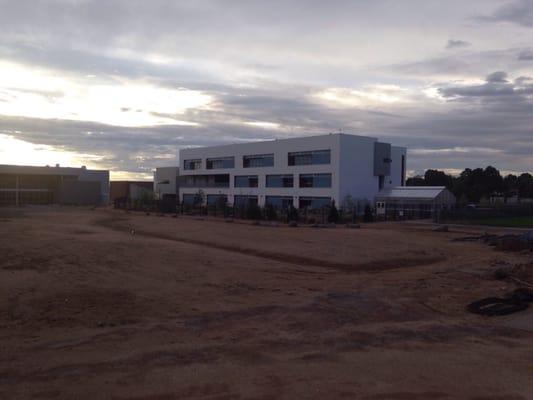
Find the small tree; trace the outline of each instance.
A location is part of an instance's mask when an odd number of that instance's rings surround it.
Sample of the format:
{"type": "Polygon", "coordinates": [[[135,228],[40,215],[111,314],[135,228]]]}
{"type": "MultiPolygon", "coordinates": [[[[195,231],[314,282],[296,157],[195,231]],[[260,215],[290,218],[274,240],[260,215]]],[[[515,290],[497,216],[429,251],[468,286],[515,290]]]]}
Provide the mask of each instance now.
{"type": "Polygon", "coordinates": [[[246,213],[247,209],[246,207],[241,205],[239,206],[234,203],[233,210],[233,214],[237,216],[241,219],[247,218],[246,217],[246,213]]]}
{"type": "MultiPolygon", "coordinates": [[[[195,194],[193,199],[192,206],[193,213],[194,213],[198,210],[200,210],[200,214],[202,211],[202,207],[205,201],[205,195],[204,193],[200,188],[196,194],[195,194]]],[[[206,206],[206,210],[207,212],[207,208],[206,206]]]]}
{"type": "Polygon", "coordinates": [[[298,210],[291,204],[290,204],[287,211],[288,212],[287,216],[287,220],[290,221],[298,221],[299,217],[298,210]]]}
{"type": "Polygon", "coordinates": [[[372,208],[368,204],[365,206],[364,217],[364,222],[373,222],[374,219],[373,212],[372,208]]]}
{"type": "Polygon", "coordinates": [[[351,195],[346,195],[344,199],[342,204],[342,208],[344,212],[344,215],[352,213],[351,214],[352,223],[355,223],[357,219],[357,214],[356,203],[352,197],[351,195]]]}
{"type": "Polygon", "coordinates": [[[249,219],[253,220],[257,220],[261,219],[261,210],[259,206],[254,202],[250,202],[246,210],[246,218],[249,219]]]}
{"type": "Polygon", "coordinates": [[[219,211],[221,211],[225,216],[225,211],[227,203],[227,197],[223,195],[220,195],[217,199],[215,206],[215,214],[219,211]]]}
{"type": "Polygon", "coordinates": [[[329,211],[328,220],[329,223],[337,224],[339,219],[339,214],[334,200],[333,200],[330,207],[329,211]]]}
{"type": "Polygon", "coordinates": [[[141,191],[138,198],[139,203],[142,209],[147,210],[145,209],[150,209],[153,203],[153,196],[152,192],[145,190],[141,190],[141,191]]]}
{"type": "Polygon", "coordinates": [[[193,204],[195,207],[200,206],[204,203],[205,195],[203,191],[204,190],[199,189],[197,193],[196,193],[194,197],[193,204]]]}
{"type": "Polygon", "coordinates": [[[278,218],[276,209],[271,205],[267,205],[265,208],[266,219],[270,221],[277,220],[277,218],[278,218]]]}

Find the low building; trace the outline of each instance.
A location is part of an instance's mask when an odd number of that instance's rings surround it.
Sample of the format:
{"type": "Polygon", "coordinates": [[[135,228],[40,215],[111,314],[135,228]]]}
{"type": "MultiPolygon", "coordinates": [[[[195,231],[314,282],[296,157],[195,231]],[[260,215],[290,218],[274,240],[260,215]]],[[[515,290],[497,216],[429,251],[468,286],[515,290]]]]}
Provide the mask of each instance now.
{"type": "Polygon", "coordinates": [[[502,205],[519,205],[520,203],[520,198],[518,194],[517,193],[513,193],[509,195],[507,195],[503,193],[494,193],[488,198],[488,203],[493,206],[502,205]]]}
{"type": "Polygon", "coordinates": [[[132,201],[142,199],[153,199],[153,183],[149,181],[111,181],[110,186],[110,202],[122,201],[120,202],[132,201]]]}
{"type": "Polygon", "coordinates": [[[260,206],[271,206],[285,209],[291,205],[297,208],[320,208],[334,201],[339,205],[347,198],[372,204],[376,195],[387,188],[405,185],[406,149],[380,142],[375,138],[340,133],[316,136],[199,148],[180,149],[180,172],[179,191],[180,201],[186,204],[202,202],[208,205],[217,204],[221,199],[238,206],[254,203],[260,206]]]}
{"type": "Polygon", "coordinates": [[[37,204],[93,205],[104,205],[108,203],[109,197],[109,170],[90,170],[84,167],[78,168],[61,167],[57,165],[53,167],[24,166],[14,165],[0,165],[0,206],[17,206],[37,204]]]}
{"type": "Polygon", "coordinates": [[[179,167],[158,167],[154,172],[154,176],[153,189],[156,200],[164,200],[173,201],[175,204],[179,194],[179,167]]]}
{"type": "Polygon", "coordinates": [[[426,218],[436,218],[441,210],[449,210],[454,208],[456,204],[456,198],[445,186],[403,186],[388,189],[380,193],[376,197],[376,215],[380,218],[393,219],[426,218]]]}

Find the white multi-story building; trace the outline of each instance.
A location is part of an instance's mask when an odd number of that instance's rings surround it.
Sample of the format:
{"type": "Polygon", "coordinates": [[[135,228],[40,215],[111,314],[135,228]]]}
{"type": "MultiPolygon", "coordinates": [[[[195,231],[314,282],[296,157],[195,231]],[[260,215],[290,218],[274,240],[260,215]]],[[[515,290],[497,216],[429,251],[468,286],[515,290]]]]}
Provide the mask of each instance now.
{"type": "Polygon", "coordinates": [[[208,204],[215,204],[222,195],[230,204],[243,205],[253,202],[261,206],[287,207],[290,203],[297,208],[314,208],[330,204],[333,200],[340,206],[349,196],[352,200],[373,203],[376,195],[382,190],[396,186],[403,186],[405,182],[406,149],[379,142],[375,138],[338,133],[326,135],[188,149],[180,149],[180,201],[190,205],[201,199],[208,204]]]}

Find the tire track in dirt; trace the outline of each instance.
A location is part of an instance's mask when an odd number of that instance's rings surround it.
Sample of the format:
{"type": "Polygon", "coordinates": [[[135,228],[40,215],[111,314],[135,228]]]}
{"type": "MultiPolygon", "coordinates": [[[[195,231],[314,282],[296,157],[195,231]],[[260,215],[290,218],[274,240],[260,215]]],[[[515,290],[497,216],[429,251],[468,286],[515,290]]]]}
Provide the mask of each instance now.
{"type": "Polygon", "coordinates": [[[129,222],[128,218],[124,218],[117,216],[111,216],[94,221],[93,224],[117,231],[126,233],[135,228],[135,235],[173,241],[176,242],[215,249],[285,263],[296,265],[300,267],[316,267],[335,270],[346,273],[374,273],[403,268],[426,266],[432,265],[446,260],[446,256],[436,256],[424,258],[406,258],[398,257],[380,261],[376,261],[365,263],[348,263],[336,262],[308,257],[242,247],[220,243],[206,241],[197,239],[178,237],[161,232],[151,232],[129,226],[122,225],[123,222],[129,222]]]}

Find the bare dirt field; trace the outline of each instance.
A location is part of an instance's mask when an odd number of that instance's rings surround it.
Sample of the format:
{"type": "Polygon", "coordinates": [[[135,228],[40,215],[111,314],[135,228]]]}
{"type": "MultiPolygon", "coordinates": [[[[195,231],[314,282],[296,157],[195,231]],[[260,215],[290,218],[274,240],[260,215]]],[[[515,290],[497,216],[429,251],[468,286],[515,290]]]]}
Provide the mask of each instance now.
{"type": "Polygon", "coordinates": [[[430,225],[387,223],[363,225],[361,229],[329,229],[270,227],[218,220],[136,214],[113,210],[51,207],[0,211],[0,399],[253,399],[334,399],[397,400],[456,399],[481,400],[533,400],[533,308],[505,317],[481,317],[464,311],[467,303],[483,297],[501,295],[517,287],[514,283],[492,278],[497,265],[521,265],[525,272],[533,270],[532,253],[504,253],[480,243],[451,242],[452,238],[464,236],[467,228],[455,228],[448,232],[433,232],[430,225]]]}

